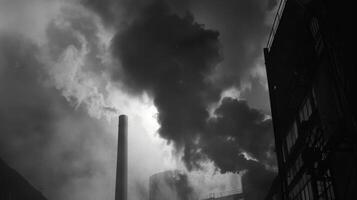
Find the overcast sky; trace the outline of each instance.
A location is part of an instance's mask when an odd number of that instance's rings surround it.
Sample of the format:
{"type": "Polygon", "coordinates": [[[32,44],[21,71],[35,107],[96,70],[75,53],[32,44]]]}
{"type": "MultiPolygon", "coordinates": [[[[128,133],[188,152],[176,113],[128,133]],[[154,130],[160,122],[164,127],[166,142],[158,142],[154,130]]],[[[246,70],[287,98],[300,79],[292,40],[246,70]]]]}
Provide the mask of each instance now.
{"type": "Polygon", "coordinates": [[[55,200],[114,199],[117,131],[117,118],[121,113],[129,116],[129,200],[148,199],[148,179],[150,175],[167,169],[180,169],[188,174],[188,185],[193,188],[196,196],[203,196],[211,192],[220,192],[238,188],[255,195],[252,199],[262,198],[276,172],[272,127],[265,69],[262,52],[267,40],[277,3],[272,0],[71,0],[0,0],[0,157],[25,177],[48,198],[55,200]]]}

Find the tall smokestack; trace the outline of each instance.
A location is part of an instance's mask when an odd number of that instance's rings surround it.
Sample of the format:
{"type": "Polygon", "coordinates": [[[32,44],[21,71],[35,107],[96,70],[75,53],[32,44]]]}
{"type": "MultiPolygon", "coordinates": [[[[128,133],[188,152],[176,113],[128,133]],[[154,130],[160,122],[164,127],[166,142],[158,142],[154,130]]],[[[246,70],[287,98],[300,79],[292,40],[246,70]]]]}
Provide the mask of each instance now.
{"type": "Polygon", "coordinates": [[[125,115],[120,115],[119,117],[118,138],[118,144],[117,161],[116,182],[115,196],[115,200],[127,200],[127,127],[128,123],[127,116],[125,115]]]}

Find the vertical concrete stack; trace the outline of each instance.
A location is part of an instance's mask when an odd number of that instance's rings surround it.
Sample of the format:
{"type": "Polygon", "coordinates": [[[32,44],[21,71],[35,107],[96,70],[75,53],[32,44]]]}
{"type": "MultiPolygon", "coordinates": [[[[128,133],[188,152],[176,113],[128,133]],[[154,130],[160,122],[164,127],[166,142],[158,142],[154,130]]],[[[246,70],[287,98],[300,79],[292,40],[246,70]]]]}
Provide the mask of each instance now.
{"type": "Polygon", "coordinates": [[[127,140],[128,120],[126,115],[120,115],[119,117],[118,138],[118,144],[117,161],[116,182],[115,200],[127,200],[127,151],[128,153],[127,140]]]}

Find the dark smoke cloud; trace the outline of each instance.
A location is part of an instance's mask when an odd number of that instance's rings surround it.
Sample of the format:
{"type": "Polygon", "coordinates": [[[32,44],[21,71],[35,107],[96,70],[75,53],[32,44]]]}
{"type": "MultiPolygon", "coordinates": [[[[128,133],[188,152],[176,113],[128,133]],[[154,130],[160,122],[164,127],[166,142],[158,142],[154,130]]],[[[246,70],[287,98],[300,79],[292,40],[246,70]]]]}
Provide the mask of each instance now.
{"type": "Polygon", "coordinates": [[[271,119],[264,119],[267,117],[260,111],[249,107],[246,101],[229,98],[224,98],[219,108],[216,109],[215,113],[218,117],[212,120],[211,124],[214,124],[211,130],[215,130],[214,134],[218,134],[229,143],[233,143],[233,146],[240,147],[236,151],[240,151],[247,152],[256,159],[265,163],[270,158],[267,158],[267,152],[273,144],[272,131],[272,124],[271,119]]]}
{"type": "MultiPolygon", "coordinates": [[[[265,24],[266,13],[276,4],[272,1],[255,0],[251,1],[209,1],[182,2],[156,1],[148,6],[137,7],[132,21],[118,31],[112,41],[113,54],[118,60],[120,67],[115,67],[110,70],[113,80],[118,81],[125,85],[128,92],[135,94],[147,93],[152,97],[159,112],[158,119],[161,126],[159,130],[160,136],[173,143],[178,151],[183,153],[183,160],[189,170],[200,168],[200,163],[207,159],[212,160],[221,172],[237,172],[248,169],[244,177],[251,190],[257,191],[261,196],[265,191],[263,185],[272,179],[272,172],[266,169],[266,165],[274,165],[272,129],[271,121],[259,110],[250,108],[246,101],[229,98],[224,98],[220,103],[215,111],[216,118],[209,118],[208,107],[219,102],[221,93],[226,89],[233,86],[239,87],[242,76],[255,65],[256,60],[261,56],[263,44],[270,27],[265,24]],[[172,8],[179,11],[186,8],[194,13],[179,14],[172,12],[172,8]],[[197,23],[194,16],[209,27],[220,31],[210,30],[197,23]],[[255,174],[261,175],[262,182],[258,184],[259,177],[255,174]],[[222,51],[224,58],[222,62],[222,51]]],[[[101,7],[93,7],[96,1],[87,1],[85,4],[98,12],[107,23],[115,23],[115,16],[108,18],[101,7]]],[[[108,7],[118,5],[108,2],[108,7]]]]}
{"type": "Polygon", "coordinates": [[[227,98],[223,99],[221,105],[214,113],[219,117],[208,121],[209,115],[206,107],[219,100],[221,91],[212,84],[207,78],[221,59],[217,32],[210,30],[204,29],[202,25],[195,23],[192,16],[188,14],[183,18],[171,13],[165,4],[158,2],[145,9],[139,17],[125,30],[117,34],[113,40],[113,54],[119,58],[122,68],[113,69],[112,73],[115,80],[123,81],[130,91],[135,93],[147,92],[154,98],[154,102],[159,112],[158,119],[161,126],[159,132],[162,137],[175,144],[177,148],[184,148],[183,158],[188,168],[192,169],[199,166],[199,162],[204,158],[201,151],[216,163],[222,171],[237,171],[243,169],[236,166],[240,163],[231,158],[246,159],[242,156],[238,156],[238,152],[247,152],[260,161],[267,159],[265,155],[272,143],[271,130],[271,120],[264,120],[265,116],[260,111],[249,108],[246,102],[227,98]],[[224,164],[223,158],[235,164],[224,164]]]}
{"type": "Polygon", "coordinates": [[[223,50],[224,59],[220,66],[215,72],[214,76],[219,84],[223,87],[229,87],[233,85],[239,87],[243,77],[253,67],[255,67],[257,59],[262,57],[262,50],[267,40],[270,29],[270,25],[267,25],[266,20],[270,10],[276,5],[276,0],[252,0],[248,1],[242,0],[223,0],[219,1],[213,0],[206,0],[204,1],[190,1],[189,8],[200,23],[204,23],[207,27],[220,31],[220,39],[223,45],[223,50]]]}
{"type": "Polygon", "coordinates": [[[169,12],[168,7],[161,3],[156,3],[144,10],[141,16],[134,21],[127,30],[117,34],[113,40],[113,49],[114,53],[120,60],[122,66],[121,73],[114,69],[112,72],[113,78],[122,80],[132,92],[141,92],[146,91],[154,98],[154,102],[159,112],[158,119],[161,125],[159,132],[163,138],[173,142],[179,148],[186,146],[193,145],[192,142],[199,136],[206,125],[206,121],[209,115],[207,109],[207,105],[218,100],[220,94],[207,79],[207,75],[211,72],[220,59],[218,37],[218,33],[214,31],[204,29],[201,25],[194,23],[192,16],[188,15],[182,18],[169,12]]]}
{"type": "MultiPolygon", "coordinates": [[[[115,181],[108,175],[108,171],[115,171],[110,166],[115,166],[111,160],[101,155],[100,148],[96,148],[96,152],[93,151],[93,147],[112,145],[110,140],[100,136],[106,133],[103,123],[89,117],[84,109],[80,107],[76,110],[67,102],[60,92],[46,84],[47,75],[41,62],[37,60],[38,47],[25,39],[18,35],[0,35],[0,42],[0,156],[38,188],[50,199],[98,199],[113,198],[110,181],[115,181]]],[[[114,152],[105,152],[114,157],[114,152]]]]}

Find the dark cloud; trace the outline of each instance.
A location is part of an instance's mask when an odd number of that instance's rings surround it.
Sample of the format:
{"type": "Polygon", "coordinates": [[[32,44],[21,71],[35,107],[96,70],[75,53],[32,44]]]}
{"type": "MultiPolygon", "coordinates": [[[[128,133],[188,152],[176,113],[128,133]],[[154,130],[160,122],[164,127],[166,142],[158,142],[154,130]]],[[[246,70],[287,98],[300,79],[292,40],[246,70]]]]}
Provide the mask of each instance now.
{"type": "Polygon", "coordinates": [[[47,75],[42,64],[37,58],[38,48],[20,36],[12,35],[0,35],[0,42],[0,135],[0,156],[23,175],[50,199],[105,199],[115,189],[110,186],[102,187],[113,179],[108,176],[108,171],[114,171],[114,162],[110,164],[110,159],[100,156],[100,148],[93,152],[92,147],[112,145],[110,140],[100,136],[105,132],[104,124],[89,117],[82,108],[74,109],[57,90],[46,85],[47,75]],[[89,197],[89,191],[96,191],[96,197],[89,197]]]}
{"type": "MultiPolygon", "coordinates": [[[[125,85],[128,92],[135,94],[146,92],[152,97],[159,112],[158,119],[161,126],[159,130],[160,136],[173,143],[178,151],[183,153],[183,160],[189,170],[199,168],[201,161],[208,159],[213,161],[221,172],[237,172],[247,169],[246,179],[260,173],[262,184],[270,181],[272,172],[266,169],[266,165],[274,165],[274,158],[271,151],[273,146],[272,127],[271,120],[266,118],[262,111],[248,107],[247,102],[230,98],[224,98],[219,106],[215,111],[217,118],[209,118],[208,107],[219,101],[222,91],[230,87],[239,87],[242,76],[256,64],[257,59],[262,56],[262,49],[270,28],[265,21],[267,13],[272,7],[273,1],[256,0],[250,1],[235,1],[231,0],[221,1],[206,0],[180,3],[176,1],[156,1],[148,6],[144,6],[138,9],[132,21],[118,31],[112,42],[113,55],[118,59],[119,67],[112,68],[110,72],[114,81],[119,81],[125,85]],[[248,160],[244,153],[256,160],[248,160]],[[186,9],[192,12],[180,12],[186,9]],[[171,10],[178,11],[179,15],[171,10]],[[224,58],[222,62],[222,52],[224,58]]],[[[258,191],[261,186],[251,186],[258,191]]],[[[264,189],[258,194],[263,196],[264,189]]],[[[104,15],[101,10],[99,14],[104,15]]]]}
{"type": "Polygon", "coordinates": [[[191,145],[189,146],[185,146],[185,153],[183,158],[189,167],[202,159],[201,154],[204,154],[206,157],[215,162],[216,166],[223,172],[238,172],[245,169],[249,169],[251,165],[251,162],[257,162],[249,160],[242,153],[247,153],[248,155],[262,163],[273,166],[275,165],[275,158],[271,156],[273,144],[271,119],[265,120],[265,116],[258,110],[250,108],[245,101],[239,101],[235,99],[228,98],[224,98],[220,106],[215,112],[217,117],[209,120],[199,136],[199,140],[193,141],[195,142],[185,141],[191,145]]]}
{"type": "Polygon", "coordinates": [[[94,11],[100,16],[105,25],[109,26],[113,26],[126,25],[136,17],[144,7],[151,4],[157,0],[81,0],[82,5],[83,5],[94,11]]]}
{"type": "Polygon", "coordinates": [[[229,140],[233,141],[241,150],[249,153],[255,158],[262,161],[266,161],[266,154],[267,152],[273,144],[272,129],[272,123],[271,119],[264,119],[267,117],[260,111],[249,107],[246,101],[242,100],[238,100],[229,98],[223,98],[221,106],[214,112],[218,116],[214,123],[216,128],[212,129],[217,133],[229,140]]]}
{"type": "Polygon", "coordinates": [[[99,0],[82,0],[82,4],[95,11],[100,15],[105,23],[114,26],[122,25],[122,27],[130,26],[131,22],[138,18],[142,18],[142,12],[149,6],[153,4],[166,4],[172,11],[181,16],[188,12],[192,13],[198,22],[204,24],[208,28],[219,31],[220,35],[219,37],[223,47],[222,52],[224,59],[216,69],[214,74],[215,84],[223,88],[234,86],[240,87],[241,78],[246,75],[247,71],[255,65],[257,59],[262,57],[262,49],[266,43],[271,26],[266,20],[271,13],[269,13],[277,4],[277,0],[253,0],[249,1],[237,0],[223,0],[219,1],[213,0],[200,0],[196,1],[182,0],[107,0],[103,1],[99,0]]]}
{"type": "Polygon", "coordinates": [[[208,113],[205,107],[210,103],[219,100],[219,90],[215,89],[212,84],[208,81],[206,76],[210,73],[220,59],[218,37],[218,33],[214,31],[204,29],[201,25],[194,23],[192,16],[187,14],[183,19],[169,12],[167,6],[160,3],[156,3],[149,7],[143,12],[141,17],[137,18],[126,30],[117,34],[113,40],[113,49],[114,53],[120,60],[122,67],[122,73],[118,72],[119,69],[113,69],[112,74],[114,79],[120,79],[128,87],[130,91],[136,93],[146,91],[154,98],[154,102],[159,112],[158,119],[161,125],[160,132],[162,136],[170,141],[174,141],[179,147],[186,145],[186,140],[193,140],[198,133],[204,128],[208,113]]]}
{"type": "Polygon", "coordinates": [[[223,0],[219,1],[213,0],[208,0],[204,1],[192,1],[189,6],[189,8],[200,23],[204,23],[208,27],[220,31],[220,39],[222,43],[224,59],[219,68],[216,70],[214,75],[218,84],[222,85],[222,87],[229,87],[233,85],[239,88],[241,80],[252,67],[254,67],[258,58],[262,57],[262,50],[266,42],[270,29],[270,25],[266,23],[266,19],[272,6],[275,5],[276,0],[252,0],[248,1],[240,0],[223,0]]]}
{"type": "MultiPolygon", "coordinates": [[[[237,153],[246,151],[259,160],[266,158],[265,154],[272,143],[271,130],[271,120],[265,120],[265,116],[260,111],[250,108],[245,101],[239,101],[229,98],[223,99],[222,103],[215,113],[218,117],[207,122],[209,115],[207,109],[209,105],[219,100],[221,90],[215,87],[207,78],[221,59],[217,32],[210,30],[204,29],[202,25],[195,23],[193,17],[189,14],[183,17],[172,14],[166,4],[158,2],[145,9],[139,17],[125,30],[117,34],[113,40],[113,53],[120,60],[122,68],[113,69],[112,74],[114,79],[122,81],[133,93],[147,92],[154,98],[154,102],[159,112],[158,118],[161,126],[159,132],[162,137],[173,142],[179,148],[184,148],[184,158],[188,168],[197,167],[197,163],[203,158],[200,151],[204,150],[207,156],[216,162],[221,157],[229,159],[236,157],[240,158],[237,153]],[[214,154],[218,154],[216,160],[214,154]]],[[[224,171],[238,171],[235,166],[219,167],[224,171]]]]}
{"type": "MultiPolygon", "coordinates": [[[[248,193],[263,195],[272,173],[264,165],[274,165],[274,160],[270,155],[272,147],[271,120],[266,120],[260,111],[249,107],[246,102],[229,98],[223,99],[216,111],[217,118],[209,119],[208,107],[218,102],[222,91],[231,86],[239,87],[242,76],[252,67],[260,56],[269,28],[265,23],[266,13],[275,6],[274,1],[256,0],[247,1],[229,0],[216,1],[212,0],[196,1],[116,0],[81,0],[82,4],[96,12],[107,26],[120,27],[112,42],[113,55],[117,58],[121,67],[110,68],[112,79],[125,85],[128,92],[135,94],[146,92],[152,97],[159,112],[158,119],[161,126],[159,132],[160,136],[173,143],[178,151],[183,150],[183,159],[188,169],[200,168],[201,161],[208,159],[213,161],[221,172],[248,170],[243,177],[243,183],[248,193]],[[248,160],[242,153],[246,153],[259,161],[248,160]]],[[[115,158],[112,152],[99,153],[99,146],[113,146],[112,141],[99,137],[105,130],[102,123],[87,116],[80,106],[76,111],[57,91],[44,83],[47,75],[43,70],[44,66],[35,57],[38,47],[16,36],[0,36],[0,153],[3,158],[27,177],[51,199],[109,199],[113,197],[110,181],[114,176],[105,177],[109,171],[115,171],[110,166],[116,166],[102,155],[115,158]],[[99,163],[106,163],[106,169],[99,163]]],[[[90,51],[86,57],[85,65],[96,73],[102,73],[96,67],[102,64],[97,58],[98,50],[94,44],[98,42],[96,26],[92,20],[76,16],[73,11],[63,11],[68,18],[69,27],[63,27],[53,22],[48,26],[46,35],[50,41],[50,54],[56,60],[66,47],[72,46],[78,49],[84,45],[79,37],[83,36],[88,43],[90,51]]],[[[188,193],[186,179],[182,177],[183,192],[188,193]]]]}

